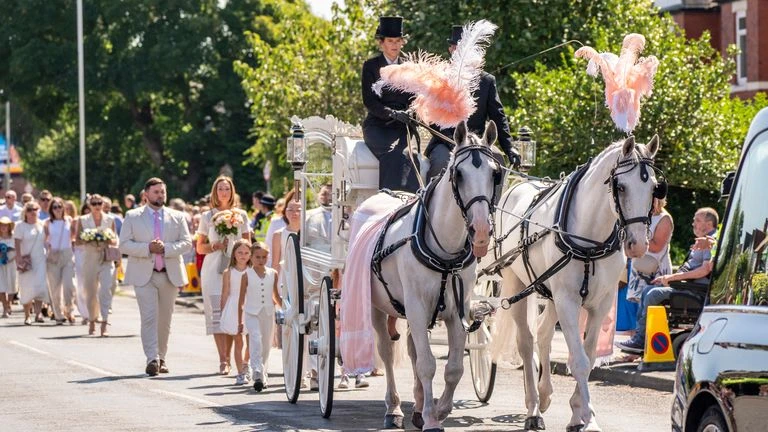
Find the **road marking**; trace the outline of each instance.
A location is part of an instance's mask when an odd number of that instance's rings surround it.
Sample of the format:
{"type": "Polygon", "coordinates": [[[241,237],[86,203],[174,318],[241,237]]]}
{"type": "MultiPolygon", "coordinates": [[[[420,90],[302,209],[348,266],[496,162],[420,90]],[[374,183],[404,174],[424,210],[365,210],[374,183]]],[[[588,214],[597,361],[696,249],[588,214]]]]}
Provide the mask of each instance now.
{"type": "Polygon", "coordinates": [[[67,360],[68,364],[87,369],[93,372],[107,376],[114,377],[118,376],[117,374],[103,369],[73,360],[67,360]]]}
{"type": "Polygon", "coordinates": [[[223,405],[214,402],[199,398],[180,393],[165,390],[157,389],[150,389],[152,392],[160,394],[174,397],[190,401],[207,406],[207,407],[211,406],[218,407],[223,407],[223,405]]]}
{"type": "Polygon", "coordinates": [[[8,343],[28,350],[36,353],[48,356],[52,356],[50,353],[43,351],[33,347],[14,340],[9,340],[8,343]]]}

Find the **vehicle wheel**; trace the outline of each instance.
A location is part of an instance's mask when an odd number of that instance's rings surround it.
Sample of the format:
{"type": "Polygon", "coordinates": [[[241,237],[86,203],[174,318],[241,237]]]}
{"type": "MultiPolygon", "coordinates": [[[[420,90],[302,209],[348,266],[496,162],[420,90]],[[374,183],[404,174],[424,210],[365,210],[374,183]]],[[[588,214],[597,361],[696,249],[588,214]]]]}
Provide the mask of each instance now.
{"type": "Polygon", "coordinates": [[[690,334],[690,331],[685,331],[674,335],[672,342],[672,347],[675,360],[679,359],[679,354],[682,346],[688,338],[690,334]]]}
{"type": "Polygon", "coordinates": [[[283,372],[286,395],[290,403],[296,403],[300,392],[302,377],[302,367],[304,343],[304,332],[301,327],[304,319],[304,282],[299,239],[296,234],[289,234],[284,253],[284,283],[282,296],[285,322],[282,328],[282,342],[283,372]]]}
{"type": "MultiPolygon", "coordinates": [[[[475,331],[468,334],[468,344],[470,369],[474,389],[479,401],[484,403],[488,401],[492,395],[495,381],[497,366],[492,360],[489,348],[491,339],[491,333],[492,317],[487,317],[484,323],[475,331]]],[[[490,281],[475,286],[475,294],[482,296],[493,296],[496,283],[490,281]]]]}
{"type": "Polygon", "coordinates": [[[729,432],[724,418],[720,410],[717,406],[711,406],[705,411],[701,421],[697,429],[697,432],[729,432]]]}
{"type": "Polygon", "coordinates": [[[320,303],[318,323],[317,352],[318,384],[319,389],[320,409],[324,418],[329,418],[332,412],[335,368],[335,355],[336,351],[335,342],[335,303],[332,299],[331,292],[333,288],[331,278],[327,276],[323,278],[320,287],[320,303]]]}

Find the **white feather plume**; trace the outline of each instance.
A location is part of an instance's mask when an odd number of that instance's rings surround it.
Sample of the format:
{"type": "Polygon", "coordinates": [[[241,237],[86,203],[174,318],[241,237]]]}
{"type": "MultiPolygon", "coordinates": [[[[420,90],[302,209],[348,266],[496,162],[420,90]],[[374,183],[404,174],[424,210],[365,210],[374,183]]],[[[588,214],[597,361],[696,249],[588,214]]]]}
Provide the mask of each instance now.
{"type": "Polygon", "coordinates": [[[483,69],[485,57],[485,51],[490,42],[491,38],[498,27],[494,24],[487,20],[478,20],[480,21],[467,23],[463,28],[462,37],[453,53],[448,71],[449,82],[457,88],[467,88],[471,94],[478,88],[482,69],[483,69]]]}

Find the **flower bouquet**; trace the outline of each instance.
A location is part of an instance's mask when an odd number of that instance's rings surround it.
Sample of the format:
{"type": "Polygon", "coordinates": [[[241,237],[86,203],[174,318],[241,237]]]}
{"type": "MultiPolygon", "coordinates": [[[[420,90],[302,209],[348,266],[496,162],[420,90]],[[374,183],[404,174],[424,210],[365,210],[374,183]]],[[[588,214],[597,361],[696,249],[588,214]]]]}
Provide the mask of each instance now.
{"type": "Polygon", "coordinates": [[[84,241],[87,244],[91,244],[100,245],[114,240],[117,238],[115,233],[110,229],[95,229],[90,228],[82,230],[80,234],[80,239],[84,241]]]}
{"type": "Polygon", "coordinates": [[[228,267],[232,248],[239,232],[239,226],[246,222],[240,214],[231,210],[224,210],[216,213],[212,218],[213,229],[219,238],[228,240],[227,249],[222,253],[217,272],[222,273],[228,267]]]}

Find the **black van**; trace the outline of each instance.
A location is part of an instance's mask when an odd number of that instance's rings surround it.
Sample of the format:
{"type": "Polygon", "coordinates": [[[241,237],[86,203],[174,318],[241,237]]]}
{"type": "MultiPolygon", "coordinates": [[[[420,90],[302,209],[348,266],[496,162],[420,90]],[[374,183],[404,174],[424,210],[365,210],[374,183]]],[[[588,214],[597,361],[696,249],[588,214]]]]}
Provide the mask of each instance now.
{"type": "Polygon", "coordinates": [[[727,208],[720,235],[709,291],[708,300],[687,342],[683,345],[677,364],[674,398],[671,416],[672,430],[677,432],[768,431],[768,147],[768,108],[760,111],[753,120],[746,139],[739,166],[730,188],[727,208]]]}

